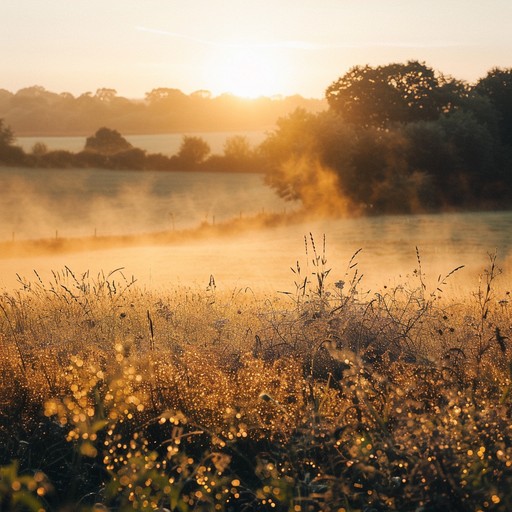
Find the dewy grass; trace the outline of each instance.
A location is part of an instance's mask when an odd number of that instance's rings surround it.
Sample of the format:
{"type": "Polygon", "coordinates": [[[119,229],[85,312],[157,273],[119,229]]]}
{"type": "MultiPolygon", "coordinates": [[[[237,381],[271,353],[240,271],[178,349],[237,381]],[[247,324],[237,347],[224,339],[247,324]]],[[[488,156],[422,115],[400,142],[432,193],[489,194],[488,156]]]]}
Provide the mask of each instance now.
{"type": "Polygon", "coordinates": [[[355,254],[344,275],[331,278],[324,243],[319,251],[312,236],[306,239],[306,260],[293,267],[294,292],[260,297],[247,288],[222,293],[212,276],[207,290],[183,288],[163,293],[143,291],[119,269],[107,275],[74,274],[69,268],[54,273],[53,281],[19,279],[19,290],[1,295],[0,396],[0,510],[26,511],[100,510],[243,511],[467,511],[512,509],[512,430],[512,379],[510,293],[497,288],[499,274],[494,256],[474,294],[452,299],[442,291],[454,270],[429,287],[418,251],[418,267],[408,282],[374,293],[362,291],[362,277],[355,254]]]}

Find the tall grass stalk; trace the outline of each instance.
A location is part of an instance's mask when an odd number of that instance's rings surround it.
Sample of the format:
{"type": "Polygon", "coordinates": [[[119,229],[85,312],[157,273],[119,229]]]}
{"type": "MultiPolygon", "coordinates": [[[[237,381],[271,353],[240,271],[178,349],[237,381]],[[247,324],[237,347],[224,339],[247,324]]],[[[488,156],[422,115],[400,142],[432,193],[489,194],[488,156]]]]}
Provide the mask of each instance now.
{"type": "Polygon", "coordinates": [[[48,284],[37,273],[34,282],[19,278],[20,289],[0,296],[2,344],[0,357],[0,501],[3,508],[39,507],[51,512],[104,510],[237,511],[436,511],[512,511],[512,437],[510,433],[512,374],[509,340],[511,333],[507,291],[502,300],[495,284],[499,271],[493,257],[474,296],[450,298],[444,287],[459,267],[431,284],[417,250],[418,270],[404,283],[375,292],[361,290],[362,276],[354,256],[338,279],[326,260],[325,237],[320,249],[311,235],[305,238],[306,263],[298,261],[293,270],[295,293],[260,295],[246,289],[224,291],[211,277],[207,290],[184,288],[164,292],[142,291],[118,269],[112,274],[78,274],[64,268],[48,284]]]}

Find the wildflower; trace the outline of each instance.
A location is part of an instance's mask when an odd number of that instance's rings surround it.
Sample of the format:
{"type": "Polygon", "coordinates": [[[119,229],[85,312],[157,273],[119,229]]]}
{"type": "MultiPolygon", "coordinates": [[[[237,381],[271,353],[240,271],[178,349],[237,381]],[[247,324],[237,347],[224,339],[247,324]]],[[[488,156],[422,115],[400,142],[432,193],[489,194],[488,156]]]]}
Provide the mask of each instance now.
{"type": "Polygon", "coordinates": [[[341,280],[339,280],[334,283],[335,287],[339,289],[339,290],[343,290],[343,289],[345,285],[345,281],[341,280]]]}

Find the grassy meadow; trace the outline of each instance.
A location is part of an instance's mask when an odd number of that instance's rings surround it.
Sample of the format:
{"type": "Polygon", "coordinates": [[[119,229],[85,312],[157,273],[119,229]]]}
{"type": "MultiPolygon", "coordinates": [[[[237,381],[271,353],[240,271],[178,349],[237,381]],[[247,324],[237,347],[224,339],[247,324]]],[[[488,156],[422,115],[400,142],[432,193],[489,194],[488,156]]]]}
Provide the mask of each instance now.
{"type": "Polygon", "coordinates": [[[343,280],[332,280],[323,242],[306,237],[306,253],[291,270],[289,292],[260,295],[245,287],[219,292],[213,276],[207,289],[181,287],[160,292],[147,290],[117,269],[108,274],[78,275],[68,268],[54,272],[52,280],[19,277],[18,288],[0,295],[0,510],[5,511],[301,511],[363,512],[386,511],[512,511],[512,374],[510,296],[493,254],[469,294],[457,297],[444,292],[457,268],[428,286],[418,253],[417,268],[406,282],[371,293],[363,291],[356,254],[348,263],[343,280]]]}

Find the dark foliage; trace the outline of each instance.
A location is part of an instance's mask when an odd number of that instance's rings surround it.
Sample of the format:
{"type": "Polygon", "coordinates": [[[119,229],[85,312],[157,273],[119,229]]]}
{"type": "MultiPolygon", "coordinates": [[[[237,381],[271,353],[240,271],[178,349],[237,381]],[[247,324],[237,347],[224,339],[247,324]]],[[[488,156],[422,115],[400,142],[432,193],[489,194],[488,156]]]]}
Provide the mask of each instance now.
{"type": "Polygon", "coordinates": [[[442,208],[509,208],[512,182],[512,70],[493,70],[473,87],[445,77],[423,64],[413,61],[406,64],[392,64],[375,68],[368,66],[353,68],[328,88],[326,94],[331,110],[317,114],[298,111],[279,121],[277,128],[261,146],[267,165],[267,181],[282,197],[301,200],[308,207],[315,207],[315,200],[327,195],[340,197],[338,203],[348,212],[401,213],[436,210],[442,208]],[[322,169],[324,177],[319,181],[318,172],[311,174],[306,170],[315,166],[322,169]]]}
{"type": "Polygon", "coordinates": [[[391,64],[374,68],[369,66],[356,66],[327,88],[326,97],[331,108],[339,113],[348,121],[365,127],[372,126],[385,127],[394,122],[406,122],[435,119],[443,112],[450,110],[454,107],[464,90],[463,84],[452,79],[447,79],[424,64],[416,61],[410,61],[405,64],[391,64]]]}
{"type": "Polygon", "coordinates": [[[87,138],[84,150],[87,151],[91,151],[103,154],[110,155],[124,151],[127,151],[133,148],[131,144],[116,130],[113,130],[102,126],[93,136],[87,138]]]}
{"type": "MultiPolygon", "coordinates": [[[[222,155],[211,155],[207,142],[198,136],[184,136],[177,155],[149,154],[133,146],[116,130],[104,127],[87,139],[85,151],[75,154],[64,151],[48,151],[41,144],[28,155],[15,145],[13,131],[0,122],[0,164],[45,167],[90,167],[139,170],[237,172],[264,172],[268,183],[284,198],[302,201],[304,208],[331,213],[406,213],[437,210],[443,208],[509,208],[512,189],[512,69],[493,69],[473,86],[444,76],[423,63],[411,62],[374,67],[356,66],[330,86],[325,93],[330,109],[316,113],[300,108],[277,120],[277,128],[254,150],[243,136],[237,136],[227,139],[222,155]]],[[[230,97],[221,98],[216,103],[205,91],[189,96],[175,89],[156,89],[147,95],[145,106],[156,120],[163,116],[188,118],[191,109],[207,117],[213,105],[236,103],[241,110],[247,106],[241,100],[230,97]]],[[[6,93],[0,96],[0,102],[12,101],[27,108],[44,100],[55,107],[60,101],[76,102],[93,111],[100,121],[106,111],[123,110],[127,105],[110,89],[102,89],[92,96],[50,98],[49,93],[40,88],[30,88],[11,97],[6,93]]]]}

